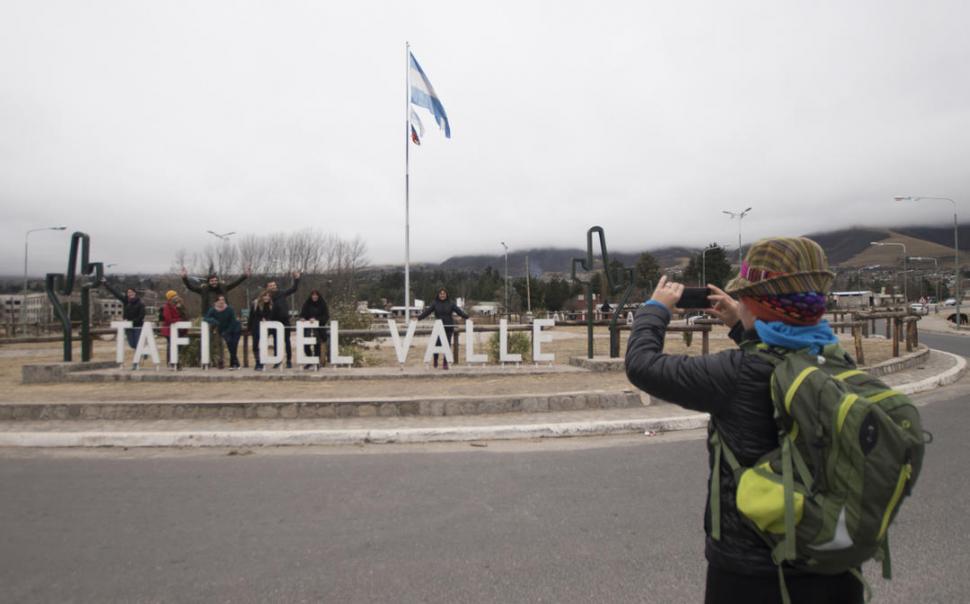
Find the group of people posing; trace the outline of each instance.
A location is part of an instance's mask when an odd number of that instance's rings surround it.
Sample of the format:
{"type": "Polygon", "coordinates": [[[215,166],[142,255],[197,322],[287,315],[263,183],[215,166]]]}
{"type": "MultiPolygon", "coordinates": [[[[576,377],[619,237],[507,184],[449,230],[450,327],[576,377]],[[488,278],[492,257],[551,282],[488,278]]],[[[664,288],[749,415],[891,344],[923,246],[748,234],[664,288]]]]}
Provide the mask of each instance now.
{"type": "MultiPolygon", "coordinates": [[[[210,275],[204,283],[195,283],[190,279],[184,266],[181,273],[184,285],[190,291],[199,294],[202,320],[214,326],[229,352],[229,370],[239,369],[238,347],[243,328],[235,310],[228,303],[226,295],[251,275],[248,270],[238,278],[227,283],[220,280],[217,275],[210,275]]],[[[291,324],[288,297],[297,292],[301,275],[298,271],[292,273],[293,281],[291,286],[283,291],[276,280],[269,281],[250,307],[248,327],[253,336],[252,347],[256,370],[263,370],[259,352],[259,324],[264,321],[276,321],[287,327],[291,324]]],[[[123,294],[104,279],[100,283],[123,304],[122,318],[134,326],[126,331],[129,347],[136,348],[146,317],[146,309],[135,288],[128,288],[123,294]]],[[[319,357],[327,348],[321,344],[326,341],[326,325],[329,321],[329,309],[319,290],[313,289],[303,305],[299,315],[302,320],[318,322],[321,327],[316,328],[316,344],[305,348],[306,355],[319,357]]],[[[172,324],[191,319],[182,298],[174,289],[165,293],[166,302],[160,309],[158,318],[159,334],[169,341],[172,324]]],[[[286,368],[292,368],[292,349],[289,329],[283,329],[286,368]]],[[[223,349],[221,345],[215,347],[217,367],[224,367],[223,349]]],[[[274,334],[274,350],[279,346],[274,334]]]]}
{"type": "MultiPolygon", "coordinates": [[[[229,370],[239,369],[238,346],[242,333],[242,326],[235,310],[228,303],[226,295],[251,275],[249,270],[235,280],[225,283],[212,273],[204,283],[196,283],[189,279],[187,271],[183,266],[181,276],[186,289],[200,296],[202,320],[214,326],[229,352],[229,370]]],[[[284,291],[276,280],[269,281],[253,302],[249,310],[248,329],[252,337],[251,346],[257,372],[264,368],[260,358],[260,324],[267,321],[283,323],[284,327],[282,339],[285,352],[285,367],[292,368],[292,354],[289,297],[297,292],[302,274],[295,270],[291,286],[284,291]]],[[[319,291],[313,288],[299,311],[300,320],[317,322],[319,326],[309,330],[317,342],[304,348],[305,355],[325,361],[330,317],[328,305],[319,291]]],[[[101,284],[123,304],[122,318],[134,326],[125,332],[130,348],[136,348],[146,316],[146,308],[134,288],[128,288],[123,294],[102,278],[101,284]]],[[[449,345],[454,333],[454,314],[467,319],[468,315],[450,299],[446,290],[441,288],[432,302],[423,309],[417,319],[422,320],[433,313],[435,318],[443,322],[449,345]]],[[[168,290],[165,295],[166,301],[158,313],[159,334],[167,340],[170,348],[171,324],[190,319],[183,300],[175,290],[168,290]]],[[[224,368],[224,359],[222,345],[216,345],[216,366],[224,368]]],[[[272,332],[274,350],[279,350],[276,332],[272,332]]],[[[434,367],[438,368],[439,354],[434,354],[434,367]]],[[[446,357],[441,368],[449,369],[446,357]]]]}

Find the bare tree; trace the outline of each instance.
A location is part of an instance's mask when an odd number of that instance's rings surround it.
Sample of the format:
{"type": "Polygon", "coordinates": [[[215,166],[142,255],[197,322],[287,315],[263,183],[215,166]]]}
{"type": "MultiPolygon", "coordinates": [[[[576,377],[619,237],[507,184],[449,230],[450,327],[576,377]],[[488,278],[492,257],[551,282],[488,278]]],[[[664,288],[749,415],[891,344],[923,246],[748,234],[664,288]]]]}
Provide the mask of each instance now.
{"type": "MultiPolygon", "coordinates": [[[[210,243],[200,252],[192,255],[191,262],[193,273],[204,274],[211,269],[222,275],[243,271],[248,265],[254,274],[269,277],[284,275],[294,271],[299,271],[309,276],[324,277],[329,284],[329,296],[350,305],[354,300],[359,273],[367,264],[367,245],[359,236],[347,241],[332,233],[324,233],[312,227],[298,231],[289,233],[280,232],[263,235],[248,234],[240,237],[237,243],[210,243]]],[[[187,266],[188,254],[183,250],[178,250],[175,261],[180,266],[187,266]]]]}

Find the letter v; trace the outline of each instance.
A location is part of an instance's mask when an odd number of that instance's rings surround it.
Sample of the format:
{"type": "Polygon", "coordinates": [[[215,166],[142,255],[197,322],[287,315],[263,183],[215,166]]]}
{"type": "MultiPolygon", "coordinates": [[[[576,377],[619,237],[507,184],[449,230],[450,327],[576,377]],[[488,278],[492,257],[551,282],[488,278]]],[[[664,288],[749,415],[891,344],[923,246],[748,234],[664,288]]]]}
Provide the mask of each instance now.
{"type": "Polygon", "coordinates": [[[388,326],[398,362],[403,365],[406,361],[408,353],[412,343],[413,338],[417,325],[417,321],[409,321],[406,334],[402,343],[398,330],[396,321],[388,319],[388,326]]]}

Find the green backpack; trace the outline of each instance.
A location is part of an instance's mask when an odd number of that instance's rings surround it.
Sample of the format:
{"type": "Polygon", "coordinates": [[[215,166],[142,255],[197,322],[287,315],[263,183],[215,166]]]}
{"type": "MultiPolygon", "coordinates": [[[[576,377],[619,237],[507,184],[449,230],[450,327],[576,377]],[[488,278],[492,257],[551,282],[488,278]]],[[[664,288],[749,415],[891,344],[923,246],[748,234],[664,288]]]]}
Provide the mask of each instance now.
{"type": "MultiPolygon", "coordinates": [[[[884,578],[892,577],[887,532],[903,498],[909,495],[919,475],[926,441],[918,413],[909,397],[888,387],[880,380],[856,368],[850,357],[837,343],[825,347],[820,355],[774,348],[758,342],[746,342],[741,349],[770,361],[775,366],[771,378],[771,395],[779,431],[779,447],[763,456],[750,468],[740,465],[717,431],[716,422],[710,438],[715,457],[713,475],[719,478],[721,458],[729,464],[735,478],[737,510],[769,545],[776,564],[784,602],[789,602],[782,565],[821,574],[837,574],[850,571],[866,584],[858,568],[872,557],[882,561],[884,578]]],[[[710,497],[712,538],[720,539],[720,480],[711,480],[710,497]]]]}

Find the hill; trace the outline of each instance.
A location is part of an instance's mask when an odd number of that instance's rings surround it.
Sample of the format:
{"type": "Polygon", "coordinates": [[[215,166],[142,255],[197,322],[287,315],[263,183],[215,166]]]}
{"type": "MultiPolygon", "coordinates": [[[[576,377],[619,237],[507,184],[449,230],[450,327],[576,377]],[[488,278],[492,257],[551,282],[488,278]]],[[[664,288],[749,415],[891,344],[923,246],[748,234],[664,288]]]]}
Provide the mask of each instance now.
{"type": "MultiPolygon", "coordinates": [[[[875,228],[855,226],[849,228],[805,235],[817,241],[825,250],[831,265],[851,268],[878,264],[889,266],[901,264],[902,250],[900,246],[872,246],[870,242],[884,242],[901,243],[906,246],[906,255],[936,258],[941,266],[952,265],[953,228],[946,227],[908,226],[894,228],[875,228]]],[[[536,277],[549,272],[569,275],[573,259],[585,257],[585,251],[579,248],[536,248],[525,251],[515,251],[509,255],[509,272],[512,277],[525,276],[525,257],[529,257],[529,272],[536,277]]],[[[481,271],[489,266],[504,273],[504,255],[454,255],[441,263],[438,268],[449,270],[481,271]]],[[[648,250],[663,268],[685,266],[691,255],[699,253],[700,249],[681,245],[648,250]]],[[[962,263],[970,262],[970,225],[960,225],[959,237],[969,251],[961,253],[962,263]]],[[[611,251],[610,256],[628,266],[635,264],[641,252],[625,252],[611,251]]],[[[736,250],[727,248],[729,258],[736,258],[736,250]]]]}
{"type": "MultiPolygon", "coordinates": [[[[530,275],[538,277],[545,273],[570,273],[573,258],[585,258],[586,251],[578,248],[561,249],[555,248],[536,248],[509,254],[509,273],[511,277],[521,277],[525,275],[525,260],[528,255],[530,275]]],[[[450,257],[440,264],[439,268],[447,270],[470,271],[481,271],[488,267],[504,272],[505,255],[467,255],[450,257]]],[[[687,263],[691,254],[697,251],[687,247],[666,247],[648,251],[654,256],[661,267],[681,266],[687,263]]],[[[634,266],[642,252],[624,252],[610,251],[610,259],[620,261],[626,266],[634,266]]],[[[598,246],[594,255],[596,261],[600,260],[598,246]]]]}

